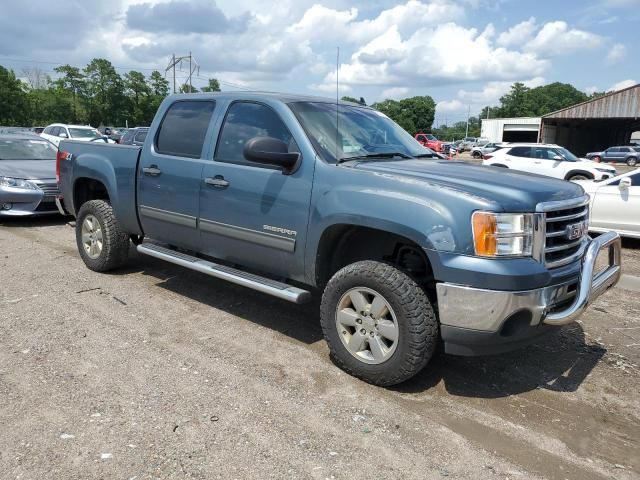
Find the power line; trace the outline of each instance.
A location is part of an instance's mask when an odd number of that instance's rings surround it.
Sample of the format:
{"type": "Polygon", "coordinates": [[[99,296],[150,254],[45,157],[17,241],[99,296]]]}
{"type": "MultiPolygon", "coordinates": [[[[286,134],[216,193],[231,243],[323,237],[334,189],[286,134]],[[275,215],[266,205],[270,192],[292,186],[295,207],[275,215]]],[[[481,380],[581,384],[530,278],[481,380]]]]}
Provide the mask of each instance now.
{"type": "MultiPolygon", "coordinates": [[[[0,57],[0,61],[7,61],[21,63],[28,63],[61,66],[68,65],[82,70],[87,66],[74,65],[64,62],[29,59],[24,59],[9,57],[0,57]]],[[[211,74],[223,85],[243,90],[251,90],[246,85],[242,85],[219,79],[214,72],[207,72],[200,70],[201,73],[211,74]]],[[[132,70],[153,72],[154,71],[159,71],[162,69],[154,68],[149,68],[133,66],[119,66],[111,64],[117,70],[128,71],[132,70]]],[[[193,78],[195,78],[206,81],[209,79],[198,75],[194,75],[193,78]]],[[[55,70],[45,70],[45,73],[58,74],[55,70]]],[[[185,79],[189,78],[185,75],[185,79]]]]}

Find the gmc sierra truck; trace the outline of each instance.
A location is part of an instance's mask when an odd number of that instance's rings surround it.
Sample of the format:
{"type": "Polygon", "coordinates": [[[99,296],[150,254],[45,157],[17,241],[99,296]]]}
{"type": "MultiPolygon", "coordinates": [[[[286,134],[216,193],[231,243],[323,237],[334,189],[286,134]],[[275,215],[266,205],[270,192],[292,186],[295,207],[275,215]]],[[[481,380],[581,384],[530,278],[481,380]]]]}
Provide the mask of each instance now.
{"type": "Polygon", "coordinates": [[[319,98],[267,93],[224,93],[169,96],[160,106],[143,147],[103,145],[62,140],[57,157],[57,172],[61,189],[60,208],[64,205],[76,218],[76,238],[79,254],[89,269],[101,272],[123,266],[133,244],[139,252],[298,304],[321,292],[320,321],[333,359],[342,369],[374,385],[393,385],[412,377],[427,364],[439,345],[450,354],[471,355],[503,352],[526,344],[575,320],[593,300],[618,281],[620,273],[620,239],[613,231],[592,239],[588,235],[588,197],[579,185],[550,178],[452,161],[441,161],[385,115],[371,108],[319,98]]]}

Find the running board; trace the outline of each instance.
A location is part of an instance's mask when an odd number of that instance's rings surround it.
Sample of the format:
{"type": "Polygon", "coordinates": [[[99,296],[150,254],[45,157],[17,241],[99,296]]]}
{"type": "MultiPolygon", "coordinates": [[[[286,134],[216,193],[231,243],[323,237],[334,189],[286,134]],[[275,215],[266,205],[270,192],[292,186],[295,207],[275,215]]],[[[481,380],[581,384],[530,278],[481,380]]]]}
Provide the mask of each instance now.
{"type": "Polygon", "coordinates": [[[308,301],[311,297],[310,292],[287,284],[229,267],[211,262],[180,252],[174,251],[152,243],[143,243],[137,246],[137,252],[157,258],[221,279],[246,287],[298,304],[308,301]]]}

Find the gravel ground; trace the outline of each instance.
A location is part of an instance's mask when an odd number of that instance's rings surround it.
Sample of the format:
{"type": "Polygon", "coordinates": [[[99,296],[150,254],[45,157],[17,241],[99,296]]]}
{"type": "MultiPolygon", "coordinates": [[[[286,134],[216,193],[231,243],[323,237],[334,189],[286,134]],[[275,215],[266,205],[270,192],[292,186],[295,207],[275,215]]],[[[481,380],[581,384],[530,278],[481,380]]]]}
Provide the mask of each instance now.
{"type": "Polygon", "coordinates": [[[636,278],[640,273],[640,242],[624,241],[625,281],[599,299],[580,320],[557,334],[521,351],[494,357],[466,358],[438,355],[421,375],[394,389],[374,388],[343,373],[330,363],[319,325],[317,304],[297,306],[134,253],[127,268],[110,275],[88,271],[76,253],[72,224],[59,218],[0,222],[0,479],[296,478],[329,479],[385,478],[572,479],[640,479],[640,303],[636,278]]]}

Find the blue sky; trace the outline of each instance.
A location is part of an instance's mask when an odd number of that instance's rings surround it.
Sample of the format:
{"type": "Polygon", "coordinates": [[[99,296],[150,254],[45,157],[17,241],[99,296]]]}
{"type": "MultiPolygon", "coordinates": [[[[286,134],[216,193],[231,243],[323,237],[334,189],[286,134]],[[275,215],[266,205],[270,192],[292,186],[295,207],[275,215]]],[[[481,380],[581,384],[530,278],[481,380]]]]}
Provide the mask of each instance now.
{"type": "MultiPolygon", "coordinates": [[[[201,68],[195,86],[205,84],[207,76],[220,78],[223,89],[261,89],[335,96],[336,46],[340,46],[340,93],[363,97],[369,102],[416,95],[430,95],[438,102],[437,115],[439,122],[459,120],[489,104],[495,105],[513,82],[522,80],[530,87],[561,80],[588,92],[615,89],[640,81],[640,59],[636,48],[640,45],[640,0],[558,0],[552,1],[418,0],[400,1],[378,0],[280,0],[276,3],[253,0],[114,0],[103,2],[33,0],[4,5],[0,25],[0,64],[14,68],[19,75],[24,67],[36,67],[50,73],[59,62],[82,66],[95,56],[108,58],[122,73],[130,69],[163,71],[171,54],[192,51],[201,68]]],[[[186,70],[177,74],[184,79],[186,70]]]]}

